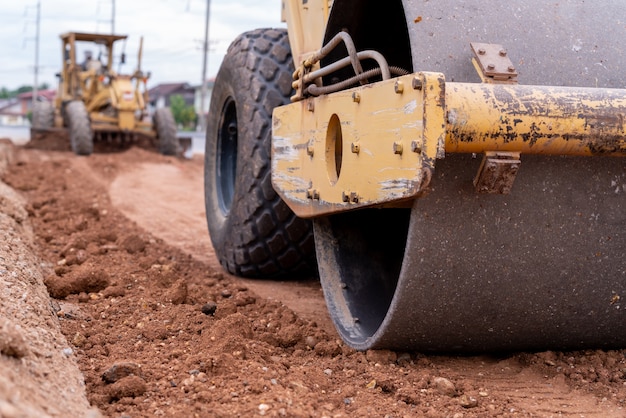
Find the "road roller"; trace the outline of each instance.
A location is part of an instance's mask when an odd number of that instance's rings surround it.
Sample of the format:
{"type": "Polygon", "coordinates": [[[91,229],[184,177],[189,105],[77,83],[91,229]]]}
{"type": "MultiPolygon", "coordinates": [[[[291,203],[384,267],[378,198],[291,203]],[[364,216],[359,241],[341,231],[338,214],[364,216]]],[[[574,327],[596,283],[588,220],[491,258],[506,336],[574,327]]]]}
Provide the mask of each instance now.
{"type": "Polygon", "coordinates": [[[626,8],[621,0],[586,1],[580,0],[502,2],[495,0],[283,0],[281,13],[287,29],[261,29],[241,34],[230,46],[216,78],[208,116],[205,161],[205,204],[210,236],[222,266],[232,274],[257,278],[296,277],[317,270],[330,315],[342,340],[358,350],[383,349],[468,353],[626,347],[626,20],[626,8]]]}

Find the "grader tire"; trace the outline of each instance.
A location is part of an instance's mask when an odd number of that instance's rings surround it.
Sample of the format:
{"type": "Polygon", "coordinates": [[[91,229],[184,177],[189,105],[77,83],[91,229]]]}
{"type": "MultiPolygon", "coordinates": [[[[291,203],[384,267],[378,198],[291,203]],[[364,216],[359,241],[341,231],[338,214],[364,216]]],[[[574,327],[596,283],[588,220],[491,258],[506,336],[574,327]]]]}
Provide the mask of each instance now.
{"type": "Polygon", "coordinates": [[[53,127],[54,123],[54,107],[50,102],[44,101],[42,102],[36,102],[33,107],[32,118],[32,128],[36,130],[43,130],[48,129],[53,127]]]}
{"type": "Polygon", "coordinates": [[[314,246],[311,223],[295,216],[274,190],[271,183],[270,158],[272,109],[288,102],[292,92],[291,79],[293,68],[290,48],[286,30],[262,29],[242,34],[230,46],[217,76],[212,96],[207,126],[205,161],[205,204],[209,232],[217,256],[224,268],[232,274],[249,277],[273,277],[302,272],[314,266],[314,246]]]}
{"type": "Polygon", "coordinates": [[[154,120],[155,127],[157,134],[159,152],[164,155],[176,155],[180,149],[176,135],[176,124],[170,109],[168,108],[160,108],[155,111],[154,120]]]}
{"type": "Polygon", "coordinates": [[[93,151],[93,133],[90,124],[89,116],[84,103],[81,101],[73,101],[68,103],[65,109],[69,131],[71,148],[74,153],[78,155],[90,155],[93,151]]]}

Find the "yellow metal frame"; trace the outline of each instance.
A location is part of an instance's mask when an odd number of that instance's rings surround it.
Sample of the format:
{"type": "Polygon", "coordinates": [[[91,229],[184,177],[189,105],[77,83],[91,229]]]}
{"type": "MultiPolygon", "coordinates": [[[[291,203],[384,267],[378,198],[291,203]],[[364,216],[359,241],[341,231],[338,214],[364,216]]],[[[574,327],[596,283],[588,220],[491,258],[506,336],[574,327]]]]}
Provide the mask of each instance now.
{"type": "MultiPolygon", "coordinates": [[[[420,196],[427,188],[438,158],[444,158],[446,152],[483,153],[494,156],[512,153],[516,159],[522,154],[626,156],[626,90],[533,86],[495,83],[446,83],[443,74],[421,72],[326,95],[309,98],[274,109],[272,141],[272,181],[275,189],[299,217],[313,217],[373,206],[397,205],[420,196]]],[[[283,19],[288,23],[290,41],[296,66],[295,79],[301,79],[306,71],[305,61],[321,48],[332,2],[325,0],[309,1],[283,0],[283,19]]],[[[498,189],[508,190],[512,184],[510,180],[498,189]]],[[[501,162],[494,160],[491,164],[507,166],[501,162]]],[[[498,184],[499,178],[490,178],[490,182],[498,184]]]]}

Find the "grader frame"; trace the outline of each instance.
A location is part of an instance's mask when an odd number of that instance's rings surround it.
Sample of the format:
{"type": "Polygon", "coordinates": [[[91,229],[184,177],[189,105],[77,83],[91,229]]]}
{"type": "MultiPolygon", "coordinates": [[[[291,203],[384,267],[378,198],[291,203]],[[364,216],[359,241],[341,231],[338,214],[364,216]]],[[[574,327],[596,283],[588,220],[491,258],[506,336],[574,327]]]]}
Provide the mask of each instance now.
{"type": "MultiPolygon", "coordinates": [[[[72,150],[78,155],[88,155],[92,153],[95,139],[122,142],[131,140],[140,135],[159,141],[159,150],[165,154],[175,154],[178,150],[175,124],[169,109],[158,109],[152,119],[149,115],[147,105],[148,101],[147,82],[150,74],[142,72],[141,67],[143,47],[143,37],[140,42],[137,69],[130,75],[120,74],[114,70],[114,44],[127,39],[126,35],[69,32],[60,35],[62,48],[62,67],[58,75],[59,80],[58,91],[53,107],[46,103],[39,103],[33,110],[33,132],[46,134],[51,128],[68,128],[72,150]],[[78,43],[88,48],[102,48],[97,57],[92,56],[93,50],[86,50],[85,62],[79,63],[77,55],[78,43]],[[105,62],[100,58],[103,52],[105,56],[105,62]]],[[[122,51],[120,61],[125,63],[125,55],[122,51]]]]}

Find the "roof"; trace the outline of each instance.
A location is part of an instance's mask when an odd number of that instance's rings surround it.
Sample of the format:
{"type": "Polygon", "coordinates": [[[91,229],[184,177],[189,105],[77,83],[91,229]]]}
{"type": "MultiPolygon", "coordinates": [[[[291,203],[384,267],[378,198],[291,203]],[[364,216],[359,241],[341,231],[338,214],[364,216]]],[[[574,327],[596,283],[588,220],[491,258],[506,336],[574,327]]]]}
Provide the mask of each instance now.
{"type": "MultiPolygon", "coordinates": [[[[54,99],[56,95],[57,91],[52,89],[47,89],[49,90],[38,90],[38,97],[42,97],[50,101],[54,100],[54,99]]],[[[27,92],[17,95],[17,98],[21,100],[31,100],[33,95],[33,94],[32,90],[31,92],[27,92]]]]}
{"type": "Polygon", "coordinates": [[[68,32],[60,35],[62,40],[66,41],[73,37],[75,41],[86,41],[98,43],[106,43],[104,44],[112,43],[118,40],[126,39],[127,35],[101,34],[96,33],[74,32],[68,32]]]}
{"type": "Polygon", "coordinates": [[[155,98],[163,96],[168,96],[178,92],[182,90],[189,90],[193,89],[188,83],[184,82],[177,83],[166,83],[160,84],[148,90],[149,96],[155,98]]]}

